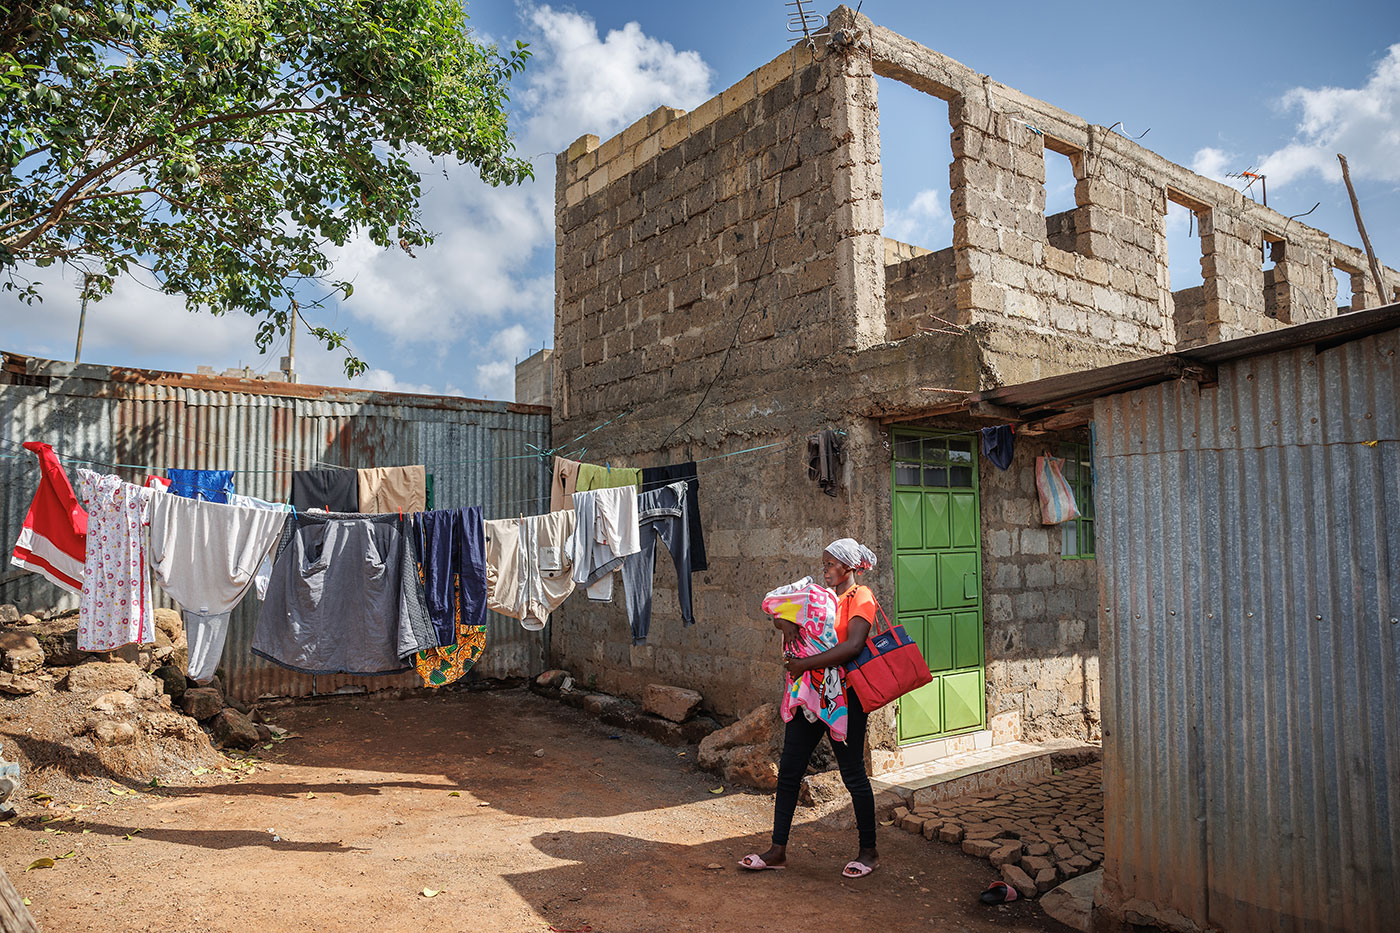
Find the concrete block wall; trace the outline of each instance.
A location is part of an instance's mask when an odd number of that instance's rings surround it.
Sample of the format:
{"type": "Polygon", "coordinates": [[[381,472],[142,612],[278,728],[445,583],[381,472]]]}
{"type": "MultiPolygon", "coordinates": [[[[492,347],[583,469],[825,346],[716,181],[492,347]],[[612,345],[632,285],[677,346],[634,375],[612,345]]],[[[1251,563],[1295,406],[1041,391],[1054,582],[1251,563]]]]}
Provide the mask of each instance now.
{"type": "Polygon", "coordinates": [[[1076,435],[1049,434],[1017,438],[1016,455],[1006,472],[983,460],[979,473],[983,546],[984,640],[989,721],[1012,712],[1021,724],[1021,738],[1031,741],[1062,736],[1100,739],[1098,660],[1098,582],[1096,561],[1061,557],[1064,534],[1074,534],[1074,525],[1042,526],[1033,470],[1037,454],[1059,454],[1063,443],[1088,440],[1076,435]]]}
{"type": "Polygon", "coordinates": [[[957,285],[955,255],[952,247],[936,252],[929,252],[886,267],[886,340],[891,341],[901,340],[927,328],[937,330],[953,324],[966,324],[966,316],[958,313],[955,302],[957,285]]]}
{"type": "Polygon", "coordinates": [[[832,300],[837,281],[837,230],[850,222],[832,183],[841,154],[832,126],[836,119],[829,71],[803,51],[793,49],[689,113],[663,107],[604,144],[585,136],[559,158],[560,211],[556,261],[556,392],[564,417],[573,418],[622,408],[638,397],[664,397],[703,389],[728,351],[734,371],[783,369],[829,353],[851,339],[852,323],[833,314],[832,300]],[[777,286],[760,297],[749,298],[761,273],[777,286]],[[749,301],[757,302],[736,335],[736,323],[749,301]]]}
{"type": "MultiPolygon", "coordinates": [[[[1177,166],[1123,136],[997,82],[847,10],[840,22],[861,37],[876,75],[904,83],[948,102],[953,156],[950,178],[958,283],[955,308],[970,320],[1046,332],[1139,355],[1232,338],[1332,314],[1336,290],[1330,268],[1365,269],[1364,256],[1320,231],[1289,220],[1231,188],[1177,166]],[[1167,265],[1166,215],[1169,201],[1193,209],[1201,226],[1202,301],[1175,307],[1167,265]],[[1075,170],[1077,207],[1065,215],[1045,218],[1044,157],[1046,147],[1068,156],[1075,170]],[[1271,283],[1266,284],[1262,254],[1266,238],[1286,243],[1271,283]]],[[[1359,308],[1383,303],[1373,284],[1353,276],[1359,308]]],[[[988,366],[988,375],[1012,369],[1051,376],[1031,361],[988,366]]],[[[1385,270],[1387,292],[1400,285],[1400,275],[1385,270]]]]}

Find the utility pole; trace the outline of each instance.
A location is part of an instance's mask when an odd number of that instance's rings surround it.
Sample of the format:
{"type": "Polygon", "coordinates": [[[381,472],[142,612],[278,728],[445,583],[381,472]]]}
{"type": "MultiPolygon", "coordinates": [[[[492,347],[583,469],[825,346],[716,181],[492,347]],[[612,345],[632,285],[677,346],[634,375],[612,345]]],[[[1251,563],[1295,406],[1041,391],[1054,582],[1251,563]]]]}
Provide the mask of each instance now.
{"type": "Polygon", "coordinates": [[[80,319],[77,333],[74,362],[80,362],[87,307],[89,298],[89,287],[91,278],[89,274],[84,274],[81,301],[80,319]]]}
{"type": "Polygon", "coordinates": [[[1343,154],[1338,153],[1337,157],[1340,162],[1343,178],[1349,194],[1351,204],[1362,242],[1366,252],[1370,269],[1374,282],[1380,304],[1385,306],[1388,302],[1383,279],[1380,271],[1380,267],[1362,220],[1359,203],[1350,178],[1347,160],[1343,154]]]}
{"type": "Polygon", "coordinates": [[[289,334],[288,355],[283,359],[281,369],[285,372],[288,382],[295,382],[295,350],[297,327],[297,310],[294,304],[290,312],[289,326],[289,334]]]}

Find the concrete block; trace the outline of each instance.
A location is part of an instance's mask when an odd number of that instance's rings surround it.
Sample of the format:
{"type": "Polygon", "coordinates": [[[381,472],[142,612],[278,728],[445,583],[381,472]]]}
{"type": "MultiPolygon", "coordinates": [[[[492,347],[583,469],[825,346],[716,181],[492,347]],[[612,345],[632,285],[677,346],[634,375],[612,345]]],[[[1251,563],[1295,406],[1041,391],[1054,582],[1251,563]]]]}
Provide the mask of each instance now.
{"type": "Polygon", "coordinates": [[[730,87],[723,91],[720,96],[721,102],[720,106],[721,114],[729,114],[754,98],[755,94],[755,73],[750,73],[730,87]]]}
{"type": "Polygon", "coordinates": [[[585,134],[574,141],[569,147],[566,154],[566,159],[572,162],[593,151],[599,146],[599,137],[593,134],[585,134]]]}
{"type": "Polygon", "coordinates": [[[696,107],[689,115],[690,134],[694,134],[699,130],[711,124],[722,114],[721,101],[720,97],[716,96],[696,107]]]}
{"type": "Polygon", "coordinates": [[[1043,527],[1036,527],[1032,528],[1022,528],[1019,533],[1019,552],[1028,555],[1047,555],[1049,551],[1049,534],[1047,529],[1043,527]]]}
{"type": "Polygon", "coordinates": [[[641,140],[637,145],[635,151],[635,160],[634,164],[639,165],[657,156],[661,148],[660,133],[654,133],[641,140]]]}
{"type": "Polygon", "coordinates": [[[690,135],[689,116],[682,116],[666,124],[660,131],[660,145],[663,150],[670,149],[680,144],[690,135]]]}
{"type": "Polygon", "coordinates": [[[761,67],[754,73],[755,83],[755,95],[762,95],[779,83],[790,78],[793,73],[793,52],[786,52],[767,64],[761,67]]]}
{"type": "Polygon", "coordinates": [[[605,164],[618,156],[623,150],[622,136],[619,134],[603,142],[597,149],[597,162],[600,167],[605,164]]]}

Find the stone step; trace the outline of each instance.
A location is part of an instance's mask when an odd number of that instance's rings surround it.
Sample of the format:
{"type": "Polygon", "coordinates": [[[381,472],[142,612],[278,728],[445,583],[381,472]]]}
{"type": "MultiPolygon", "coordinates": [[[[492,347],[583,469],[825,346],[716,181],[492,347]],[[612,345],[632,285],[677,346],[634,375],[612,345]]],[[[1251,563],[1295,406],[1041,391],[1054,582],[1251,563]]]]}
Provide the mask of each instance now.
{"type": "Polygon", "coordinates": [[[873,779],[877,812],[887,818],[892,809],[902,806],[914,811],[953,798],[1041,780],[1052,775],[1051,749],[1025,742],[1010,742],[987,749],[955,755],[885,773],[873,779]]]}

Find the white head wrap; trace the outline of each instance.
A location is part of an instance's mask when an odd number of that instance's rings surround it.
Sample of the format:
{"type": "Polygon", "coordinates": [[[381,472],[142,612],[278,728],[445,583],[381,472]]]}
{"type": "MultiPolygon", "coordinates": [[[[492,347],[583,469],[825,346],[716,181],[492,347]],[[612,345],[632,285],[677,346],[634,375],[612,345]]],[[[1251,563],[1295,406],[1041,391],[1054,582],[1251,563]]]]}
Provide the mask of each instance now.
{"type": "Polygon", "coordinates": [[[863,545],[851,538],[843,538],[833,542],[826,547],[825,552],[844,564],[854,569],[856,573],[861,573],[874,567],[877,563],[877,559],[874,553],[863,545]]]}

